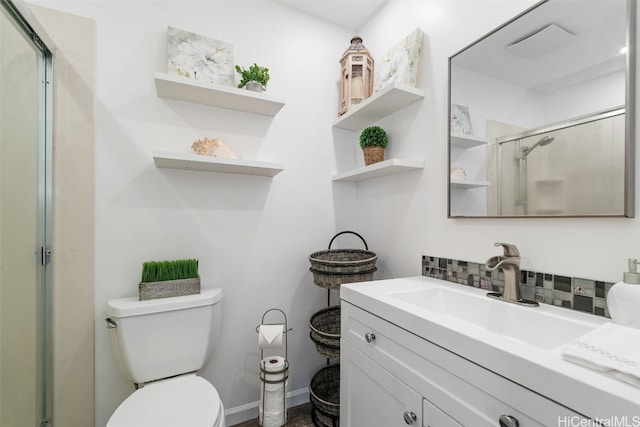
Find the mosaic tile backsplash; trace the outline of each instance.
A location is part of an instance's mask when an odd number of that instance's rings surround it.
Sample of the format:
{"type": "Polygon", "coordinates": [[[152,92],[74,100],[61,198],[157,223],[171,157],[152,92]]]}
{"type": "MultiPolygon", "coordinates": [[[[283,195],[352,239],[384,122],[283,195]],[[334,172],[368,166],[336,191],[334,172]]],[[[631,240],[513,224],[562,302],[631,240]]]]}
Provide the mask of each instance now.
{"type": "MultiPolygon", "coordinates": [[[[521,292],[523,298],[535,300],[539,302],[602,316],[609,317],[606,301],[606,295],[614,283],[525,270],[521,270],[521,292]]],[[[504,285],[504,276],[502,271],[489,271],[484,264],[459,260],[427,256],[422,256],[422,275],[483,289],[494,292],[502,292],[504,285]]]]}

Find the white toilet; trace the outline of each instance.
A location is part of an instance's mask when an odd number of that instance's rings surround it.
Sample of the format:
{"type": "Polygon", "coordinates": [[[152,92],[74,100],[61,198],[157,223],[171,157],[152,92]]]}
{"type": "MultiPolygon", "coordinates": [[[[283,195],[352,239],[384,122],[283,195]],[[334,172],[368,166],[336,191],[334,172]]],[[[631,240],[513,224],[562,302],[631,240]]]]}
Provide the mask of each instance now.
{"type": "Polygon", "coordinates": [[[117,364],[124,375],[140,387],[119,406],[109,419],[106,427],[225,427],[224,410],[220,397],[212,384],[195,374],[209,359],[219,331],[222,289],[203,289],[200,294],[143,301],[139,301],[137,297],[117,299],[108,302],[106,323],[110,330],[112,345],[117,364]]]}

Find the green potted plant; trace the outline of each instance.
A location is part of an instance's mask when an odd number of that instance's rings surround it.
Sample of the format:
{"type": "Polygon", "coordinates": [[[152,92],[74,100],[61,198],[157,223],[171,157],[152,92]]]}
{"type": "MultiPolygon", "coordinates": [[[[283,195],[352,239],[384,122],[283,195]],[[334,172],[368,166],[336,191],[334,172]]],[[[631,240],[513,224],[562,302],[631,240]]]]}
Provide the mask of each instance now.
{"type": "Polygon", "coordinates": [[[359,136],[359,140],[360,146],[363,150],[365,165],[369,165],[384,160],[384,150],[388,143],[388,136],[384,129],[378,126],[371,126],[364,129],[359,136]]]}
{"type": "Polygon", "coordinates": [[[235,69],[241,76],[241,81],[237,88],[247,87],[246,89],[254,91],[261,92],[265,90],[270,77],[268,68],[259,66],[255,63],[247,69],[242,68],[238,65],[235,65],[235,69]]]}
{"type": "Polygon", "coordinates": [[[200,277],[198,271],[198,259],[184,259],[182,260],[160,261],[150,261],[143,263],[141,282],[139,285],[139,301],[177,296],[197,294],[200,294],[200,277]]]}

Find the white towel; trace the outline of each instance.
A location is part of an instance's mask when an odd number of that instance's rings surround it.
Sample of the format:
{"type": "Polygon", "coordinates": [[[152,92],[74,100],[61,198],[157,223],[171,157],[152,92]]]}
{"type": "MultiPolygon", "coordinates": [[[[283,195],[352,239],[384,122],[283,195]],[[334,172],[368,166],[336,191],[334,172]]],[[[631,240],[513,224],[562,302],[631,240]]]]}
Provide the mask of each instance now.
{"type": "Polygon", "coordinates": [[[604,324],[564,346],[560,351],[563,359],[595,370],[612,373],[616,378],[640,388],[640,329],[632,328],[609,322],[604,324]]]}

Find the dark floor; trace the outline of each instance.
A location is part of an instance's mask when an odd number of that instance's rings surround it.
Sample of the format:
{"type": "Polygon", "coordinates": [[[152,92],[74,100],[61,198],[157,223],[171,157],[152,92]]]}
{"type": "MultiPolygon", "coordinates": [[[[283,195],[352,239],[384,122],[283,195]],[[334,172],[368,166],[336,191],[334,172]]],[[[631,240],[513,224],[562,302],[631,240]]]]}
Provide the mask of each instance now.
{"type": "MultiPolygon", "coordinates": [[[[313,427],[314,425],[311,418],[311,403],[305,404],[288,409],[288,420],[285,427],[313,427]]],[[[247,421],[230,427],[259,427],[260,425],[258,419],[257,419],[247,421]]]]}

